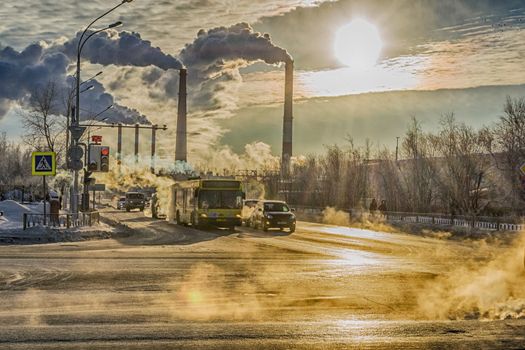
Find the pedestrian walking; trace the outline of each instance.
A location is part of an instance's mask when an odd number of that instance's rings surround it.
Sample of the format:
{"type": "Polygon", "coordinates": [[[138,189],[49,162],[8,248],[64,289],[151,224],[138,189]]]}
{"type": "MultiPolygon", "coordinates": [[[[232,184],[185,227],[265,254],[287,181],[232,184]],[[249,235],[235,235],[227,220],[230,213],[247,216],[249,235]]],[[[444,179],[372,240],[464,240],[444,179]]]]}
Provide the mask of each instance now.
{"type": "Polygon", "coordinates": [[[378,207],[377,202],[375,198],[373,198],[370,204],[369,209],[370,212],[374,212],[377,211],[378,207]]]}
{"type": "Polygon", "coordinates": [[[378,208],[379,210],[379,211],[383,212],[387,211],[386,200],[382,200],[381,203],[378,208]]]}

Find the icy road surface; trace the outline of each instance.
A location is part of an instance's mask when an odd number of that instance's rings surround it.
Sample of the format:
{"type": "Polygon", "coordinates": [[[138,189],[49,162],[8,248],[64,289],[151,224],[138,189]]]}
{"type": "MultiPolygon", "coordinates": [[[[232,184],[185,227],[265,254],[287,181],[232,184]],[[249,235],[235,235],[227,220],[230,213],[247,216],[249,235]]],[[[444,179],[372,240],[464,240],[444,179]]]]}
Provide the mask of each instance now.
{"type": "MultiPolygon", "coordinates": [[[[514,312],[505,320],[500,320],[503,311],[483,314],[484,310],[442,315],[456,300],[436,300],[436,289],[428,285],[472,260],[482,265],[501,252],[477,245],[398,234],[383,233],[299,222],[297,232],[291,235],[277,231],[267,233],[240,227],[234,233],[218,230],[200,231],[146,218],[139,212],[126,213],[109,210],[103,215],[120,221],[129,228],[125,234],[108,240],[61,244],[18,246],[0,246],[0,349],[7,349],[319,349],[342,349],[355,348],[378,349],[456,349],[525,349],[525,320],[519,318],[519,289],[512,297],[514,312]]],[[[524,283],[517,273],[509,283],[524,283]]],[[[491,310],[497,306],[481,305],[491,310]]]]}

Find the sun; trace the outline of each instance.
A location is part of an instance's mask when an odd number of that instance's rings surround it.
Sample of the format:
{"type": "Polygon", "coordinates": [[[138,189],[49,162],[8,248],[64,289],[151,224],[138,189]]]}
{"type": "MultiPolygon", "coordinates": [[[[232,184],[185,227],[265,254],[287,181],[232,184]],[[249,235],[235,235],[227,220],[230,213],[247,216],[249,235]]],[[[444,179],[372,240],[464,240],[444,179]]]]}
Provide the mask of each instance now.
{"type": "Polygon", "coordinates": [[[380,55],[383,44],[381,38],[377,29],[374,25],[367,21],[359,18],[353,20],[339,29],[335,36],[334,48],[336,57],[342,64],[346,65],[355,70],[367,70],[375,65],[380,55]]]}

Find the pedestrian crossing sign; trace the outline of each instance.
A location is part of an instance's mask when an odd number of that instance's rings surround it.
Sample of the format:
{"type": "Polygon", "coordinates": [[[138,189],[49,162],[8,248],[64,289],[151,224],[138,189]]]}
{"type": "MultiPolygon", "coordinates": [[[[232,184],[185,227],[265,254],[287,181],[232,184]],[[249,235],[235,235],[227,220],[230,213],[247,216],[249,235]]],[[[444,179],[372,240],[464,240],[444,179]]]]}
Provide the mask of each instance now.
{"type": "Polygon", "coordinates": [[[32,175],[39,176],[55,176],[56,172],[56,152],[32,152],[32,175]]]}

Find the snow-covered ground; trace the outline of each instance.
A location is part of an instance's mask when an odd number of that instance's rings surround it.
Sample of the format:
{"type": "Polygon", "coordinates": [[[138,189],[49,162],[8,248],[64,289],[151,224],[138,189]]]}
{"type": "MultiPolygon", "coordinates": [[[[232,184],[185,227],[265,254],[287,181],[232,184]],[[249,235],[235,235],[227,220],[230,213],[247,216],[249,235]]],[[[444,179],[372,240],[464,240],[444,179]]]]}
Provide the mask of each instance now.
{"type": "Polygon", "coordinates": [[[0,230],[20,229],[23,225],[23,213],[36,213],[41,212],[38,210],[43,210],[43,203],[36,203],[29,205],[23,205],[15,201],[11,200],[6,200],[4,201],[0,201],[0,211],[3,212],[3,216],[0,219],[0,230]]]}
{"type": "MultiPolygon", "coordinates": [[[[102,224],[91,227],[79,227],[67,229],[65,228],[52,228],[41,226],[35,226],[23,231],[23,213],[43,213],[43,202],[36,202],[24,205],[12,200],[0,201],[0,211],[4,213],[0,218],[0,245],[5,244],[31,244],[61,242],[81,241],[93,239],[102,239],[111,237],[113,231],[112,227],[102,224]]],[[[46,206],[47,213],[49,211],[49,202],[46,206]]]]}

